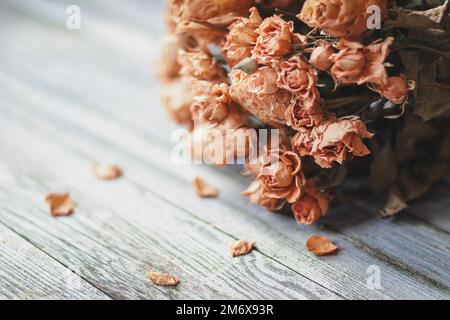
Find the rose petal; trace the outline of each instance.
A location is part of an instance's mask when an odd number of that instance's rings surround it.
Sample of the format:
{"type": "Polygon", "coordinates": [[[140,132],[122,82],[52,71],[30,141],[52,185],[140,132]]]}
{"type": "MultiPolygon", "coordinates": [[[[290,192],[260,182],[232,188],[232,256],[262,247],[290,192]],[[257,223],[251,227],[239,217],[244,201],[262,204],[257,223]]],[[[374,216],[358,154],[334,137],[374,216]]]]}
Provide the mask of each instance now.
{"type": "Polygon", "coordinates": [[[177,286],[180,281],[176,276],[169,274],[160,273],[149,271],[147,274],[148,278],[150,279],[153,284],[163,286],[177,286]]]}
{"type": "Polygon", "coordinates": [[[251,242],[243,240],[240,240],[235,242],[230,245],[230,251],[232,256],[235,257],[248,254],[252,251],[255,245],[255,242],[251,242]]]}
{"type": "Polygon", "coordinates": [[[217,197],[219,193],[218,189],[206,183],[202,178],[198,177],[197,177],[193,180],[192,185],[195,191],[199,197],[206,198],[217,197]]]}
{"type": "Polygon", "coordinates": [[[316,255],[321,256],[327,255],[335,252],[338,248],[338,247],[327,238],[326,237],[313,235],[307,241],[306,245],[309,251],[316,255]]]}
{"type": "Polygon", "coordinates": [[[74,203],[69,194],[67,193],[58,194],[54,193],[48,194],[45,200],[46,202],[49,206],[50,212],[52,216],[65,216],[70,215],[73,211],[74,207],[74,203]]]}
{"type": "Polygon", "coordinates": [[[120,167],[116,165],[110,164],[103,164],[95,163],[92,168],[93,171],[97,178],[103,180],[112,180],[122,176],[122,171],[120,167]]]}

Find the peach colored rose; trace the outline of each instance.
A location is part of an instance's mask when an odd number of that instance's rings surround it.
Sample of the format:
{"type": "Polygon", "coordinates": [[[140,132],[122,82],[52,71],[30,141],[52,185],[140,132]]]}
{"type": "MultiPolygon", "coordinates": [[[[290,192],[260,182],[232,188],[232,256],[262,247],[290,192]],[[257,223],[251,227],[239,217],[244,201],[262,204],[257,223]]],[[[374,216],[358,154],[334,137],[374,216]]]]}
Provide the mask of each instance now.
{"type": "Polygon", "coordinates": [[[286,124],[296,130],[298,130],[303,127],[309,127],[316,126],[322,122],[324,118],[324,111],[320,104],[320,98],[318,90],[316,88],[312,88],[312,89],[301,94],[294,96],[293,100],[285,114],[286,124]]]}
{"type": "Polygon", "coordinates": [[[178,79],[165,84],[162,93],[162,101],[165,108],[170,117],[178,123],[191,127],[192,123],[191,114],[190,109],[193,99],[189,85],[183,81],[178,79]]]}
{"type": "Polygon", "coordinates": [[[298,224],[310,225],[314,223],[327,213],[329,206],[330,197],[326,193],[319,190],[311,186],[305,186],[303,194],[299,200],[292,204],[291,209],[294,216],[298,224]]]}
{"type": "Polygon", "coordinates": [[[241,61],[245,58],[250,57],[258,36],[257,29],[263,20],[256,8],[251,8],[249,18],[240,18],[229,27],[230,32],[228,33],[224,47],[223,46],[224,53],[231,66],[233,66],[241,61]]]}
{"type": "Polygon", "coordinates": [[[317,164],[323,168],[330,168],[335,161],[341,164],[346,160],[349,153],[359,157],[367,155],[371,153],[361,140],[365,138],[370,138],[374,135],[367,130],[365,125],[357,116],[352,116],[341,118],[336,120],[326,121],[311,129],[301,128],[292,140],[293,149],[301,156],[312,156],[317,164]]]}
{"type": "Polygon", "coordinates": [[[203,43],[209,43],[214,42],[226,35],[226,27],[232,23],[236,17],[244,16],[254,4],[254,0],[168,0],[168,14],[171,16],[176,27],[174,31],[178,34],[189,34],[194,36],[203,43]]]}
{"type": "Polygon", "coordinates": [[[222,82],[226,79],[224,70],[221,68],[217,62],[206,49],[200,47],[187,51],[182,49],[178,51],[178,61],[181,66],[180,74],[188,78],[192,78],[200,80],[215,81],[222,82]]]}
{"type": "Polygon", "coordinates": [[[204,81],[199,81],[193,90],[195,96],[191,108],[192,119],[195,121],[206,122],[220,122],[225,119],[229,111],[229,106],[232,101],[229,95],[229,86],[225,83],[212,83],[204,81]]]}
{"type": "Polygon", "coordinates": [[[257,0],[257,3],[263,7],[268,9],[285,8],[294,5],[299,1],[297,0],[257,0]]]}
{"type": "Polygon", "coordinates": [[[333,36],[338,37],[345,37],[349,39],[360,39],[363,34],[367,31],[367,22],[370,14],[367,9],[372,5],[377,5],[381,10],[382,18],[385,18],[387,13],[387,0],[306,0],[300,13],[297,17],[312,28],[319,28],[333,36]]]}
{"type": "Polygon", "coordinates": [[[285,117],[285,113],[291,102],[292,94],[285,90],[279,89],[276,83],[277,75],[276,70],[266,65],[250,75],[240,70],[233,69],[230,74],[231,85],[230,88],[230,94],[233,100],[249,112],[254,115],[263,122],[276,127],[280,127],[286,123],[285,117]]]}
{"type": "Polygon", "coordinates": [[[270,211],[275,211],[281,209],[284,203],[282,200],[278,199],[271,198],[264,195],[262,186],[261,181],[255,179],[246,190],[241,193],[244,197],[245,196],[249,197],[250,203],[264,207],[270,211]]]}
{"type": "Polygon", "coordinates": [[[263,157],[260,172],[257,178],[262,184],[263,195],[276,199],[285,199],[290,203],[295,202],[300,196],[305,182],[305,178],[302,171],[301,160],[299,156],[294,152],[275,149],[270,149],[268,154],[261,156],[263,157]]]}
{"type": "Polygon", "coordinates": [[[279,16],[275,15],[274,16],[264,19],[257,31],[259,35],[253,52],[253,56],[260,64],[271,64],[273,61],[281,58],[292,51],[294,38],[293,33],[294,26],[292,22],[287,22],[279,16]]]}
{"type": "Polygon", "coordinates": [[[318,80],[317,73],[310,65],[305,62],[297,55],[293,57],[288,60],[280,61],[278,64],[277,62],[275,68],[277,71],[277,84],[279,88],[284,89],[293,93],[297,93],[301,92],[308,91],[315,89],[318,80]]]}
{"type": "Polygon", "coordinates": [[[331,59],[332,55],[336,52],[334,52],[332,44],[328,42],[322,41],[314,49],[311,54],[310,58],[309,63],[316,68],[323,71],[328,71],[333,65],[333,60],[331,59]]]}
{"type": "Polygon", "coordinates": [[[206,122],[202,123],[196,123],[194,129],[187,138],[186,143],[186,149],[194,160],[204,162],[207,164],[213,164],[220,166],[227,164],[227,160],[232,160],[239,156],[247,157],[250,149],[254,143],[251,139],[251,135],[247,134],[247,124],[245,116],[236,108],[230,108],[229,112],[226,118],[218,124],[210,123],[206,122]]]}
{"type": "Polygon", "coordinates": [[[375,88],[382,96],[391,101],[397,104],[402,104],[407,101],[408,91],[414,90],[415,86],[414,81],[407,81],[404,75],[399,76],[391,77],[387,79],[387,84],[383,85],[375,87],[375,88]]]}
{"type": "Polygon", "coordinates": [[[358,42],[352,42],[341,38],[336,47],[339,51],[331,56],[334,62],[331,73],[337,82],[345,84],[352,84],[373,83],[379,85],[386,84],[387,80],[387,75],[384,63],[389,53],[389,47],[394,40],[391,36],[384,40],[384,41],[365,46],[358,42]]]}

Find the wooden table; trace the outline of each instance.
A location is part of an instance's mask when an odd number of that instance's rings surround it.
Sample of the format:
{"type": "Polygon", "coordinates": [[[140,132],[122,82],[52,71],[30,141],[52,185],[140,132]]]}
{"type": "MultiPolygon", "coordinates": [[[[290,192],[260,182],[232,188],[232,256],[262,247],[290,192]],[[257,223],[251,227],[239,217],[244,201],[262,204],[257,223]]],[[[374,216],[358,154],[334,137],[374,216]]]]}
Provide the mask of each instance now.
{"type": "Polygon", "coordinates": [[[204,166],[173,165],[170,160],[171,132],[177,127],[168,120],[160,103],[158,83],[152,76],[163,26],[163,5],[154,1],[108,1],[68,0],[54,1],[1,0],[0,9],[0,299],[205,299],[209,298],[272,299],[450,299],[449,179],[434,189],[431,195],[394,220],[380,220],[370,203],[336,207],[318,226],[306,227],[297,225],[291,216],[266,213],[263,209],[250,205],[239,195],[249,181],[229,169],[220,170],[204,166]],[[76,211],[71,217],[54,219],[50,216],[44,200],[47,193],[68,191],[76,201],[76,211]],[[338,254],[322,258],[314,256],[305,249],[305,241],[312,234],[326,235],[341,248],[338,254]],[[96,180],[90,169],[94,161],[119,163],[126,174],[119,180],[108,182],[96,180]],[[191,191],[190,182],[198,174],[221,188],[219,199],[201,200],[191,191]],[[145,271],[149,269],[177,274],[182,281],[176,288],[158,287],[148,282],[145,271]],[[231,259],[227,245],[236,238],[257,241],[257,250],[246,256],[231,259]],[[68,4],[80,5],[81,14],[81,30],[67,30],[66,24],[68,4]]]}

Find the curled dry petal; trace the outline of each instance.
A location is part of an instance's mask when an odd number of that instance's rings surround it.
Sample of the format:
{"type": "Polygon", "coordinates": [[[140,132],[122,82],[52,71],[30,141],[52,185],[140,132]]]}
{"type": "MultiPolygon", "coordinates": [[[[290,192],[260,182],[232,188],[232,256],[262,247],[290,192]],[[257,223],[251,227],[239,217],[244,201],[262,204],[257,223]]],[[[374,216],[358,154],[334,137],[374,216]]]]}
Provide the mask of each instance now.
{"type": "Polygon", "coordinates": [[[223,48],[225,56],[232,67],[244,59],[250,57],[258,36],[257,29],[262,22],[263,21],[257,9],[253,7],[250,10],[250,14],[249,18],[238,18],[229,28],[230,31],[226,37],[226,41],[223,48]]]}
{"type": "Polygon", "coordinates": [[[202,47],[199,47],[194,49],[188,50],[182,50],[182,49],[178,51],[178,60],[181,66],[180,74],[186,77],[200,80],[215,81],[224,82],[222,81],[226,79],[224,70],[220,67],[216,60],[212,57],[208,50],[202,47]]]}
{"type": "Polygon", "coordinates": [[[379,85],[383,85],[387,83],[387,75],[384,63],[389,53],[389,47],[394,40],[391,36],[384,40],[384,41],[365,46],[358,42],[352,42],[341,38],[336,47],[339,51],[331,56],[334,62],[331,73],[337,82],[345,84],[354,84],[371,83],[379,85]]]}
{"type": "Polygon", "coordinates": [[[247,241],[243,240],[238,240],[230,245],[230,252],[233,257],[235,257],[248,254],[252,251],[256,243],[254,242],[247,241]]]}
{"type": "Polygon", "coordinates": [[[292,51],[294,39],[293,33],[294,27],[293,22],[287,22],[279,16],[275,15],[274,16],[264,19],[257,31],[259,35],[258,36],[255,47],[252,53],[254,58],[261,64],[270,64],[275,60],[280,59],[284,56],[292,51]]]}
{"type": "Polygon", "coordinates": [[[414,81],[407,81],[404,75],[397,76],[388,78],[386,84],[376,87],[376,89],[382,96],[396,104],[403,104],[407,100],[408,92],[415,89],[415,85],[414,81]]]}
{"type": "Polygon", "coordinates": [[[307,225],[312,224],[319,220],[323,216],[327,213],[329,206],[329,202],[330,198],[326,193],[315,188],[311,186],[305,186],[303,196],[293,204],[292,203],[291,209],[298,224],[303,224],[307,225]]]}
{"type": "Polygon", "coordinates": [[[292,97],[291,93],[285,90],[279,89],[276,83],[277,77],[277,72],[272,68],[267,66],[259,69],[251,75],[247,75],[244,71],[233,69],[230,75],[231,80],[230,93],[233,100],[249,112],[265,123],[278,127],[286,123],[285,116],[286,109],[289,107],[292,97]]]}
{"type": "Polygon", "coordinates": [[[107,180],[112,180],[118,178],[122,175],[122,171],[120,167],[116,165],[112,164],[105,164],[95,163],[92,168],[92,169],[94,173],[98,179],[107,180]]]}
{"type": "Polygon", "coordinates": [[[322,236],[312,235],[307,241],[306,245],[308,250],[314,254],[320,256],[331,254],[337,251],[338,247],[327,238],[322,236]]]}
{"type": "Polygon", "coordinates": [[[193,187],[198,196],[204,198],[208,198],[217,197],[219,193],[218,189],[212,186],[205,182],[202,178],[198,177],[197,177],[193,179],[192,185],[193,187]]]}
{"type": "Polygon", "coordinates": [[[365,138],[370,138],[374,135],[368,131],[364,123],[356,116],[342,118],[335,120],[326,121],[311,129],[301,128],[297,134],[293,137],[292,142],[293,148],[298,152],[300,156],[312,156],[317,164],[323,168],[330,168],[335,161],[341,164],[346,160],[349,153],[359,157],[367,155],[371,153],[361,140],[365,138]]]}
{"type": "Polygon", "coordinates": [[[159,273],[150,271],[146,273],[149,279],[150,279],[153,284],[163,286],[177,286],[180,281],[176,276],[169,274],[159,273]]]}
{"type": "Polygon", "coordinates": [[[225,83],[214,83],[203,81],[199,81],[193,85],[196,87],[193,90],[195,95],[194,100],[191,106],[192,119],[195,121],[206,122],[220,122],[225,119],[229,112],[229,105],[232,101],[229,95],[229,86],[225,83]]]}
{"type": "Polygon", "coordinates": [[[168,34],[163,37],[162,46],[162,52],[160,60],[156,66],[157,70],[157,75],[162,81],[166,82],[171,81],[179,77],[180,68],[180,64],[178,62],[178,50],[180,49],[179,36],[171,34],[168,34]]]}
{"type": "Polygon", "coordinates": [[[265,195],[264,196],[262,185],[260,180],[254,180],[249,186],[246,190],[241,193],[244,197],[245,196],[249,197],[250,203],[264,207],[270,211],[275,211],[281,209],[284,203],[282,200],[278,199],[271,198],[265,195]]]}
{"type": "Polygon", "coordinates": [[[333,65],[333,61],[332,56],[335,52],[334,53],[333,47],[331,43],[325,41],[321,41],[313,50],[309,59],[309,63],[316,68],[323,71],[328,71],[333,65]]]}
{"type": "Polygon", "coordinates": [[[306,0],[304,4],[301,13],[296,17],[313,28],[319,28],[333,36],[338,37],[345,37],[349,39],[359,39],[368,29],[367,24],[370,13],[368,7],[374,5],[380,7],[381,19],[385,18],[387,13],[387,0],[306,0]]]}
{"type": "Polygon", "coordinates": [[[56,194],[57,193],[52,193],[48,195],[47,196],[45,200],[49,207],[51,215],[55,217],[58,216],[65,216],[69,215],[73,212],[74,208],[74,202],[68,193],[56,194]]]}
{"type": "Polygon", "coordinates": [[[297,153],[288,151],[274,149],[269,151],[268,154],[262,156],[262,165],[259,174],[257,178],[261,183],[263,195],[270,198],[277,199],[286,199],[289,203],[293,203],[299,199],[302,193],[303,186],[305,185],[305,178],[303,174],[301,160],[297,153]]]}
{"type": "Polygon", "coordinates": [[[299,1],[295,0],[257,0],[256,2],[263,7],[268,9],[285,8],[295,4],[299,1]]]}
{"type": "Polygon", "coordinates": [[[169,116],[178,123],[183,125],[192,126],[192,118],[190,110],[190,107],[193,101],[193,97],[191,93],[191,89],[189,85],[184,81],[178,79],[166,84],[163,89],[162,94],[162,102],[169,116]]]}

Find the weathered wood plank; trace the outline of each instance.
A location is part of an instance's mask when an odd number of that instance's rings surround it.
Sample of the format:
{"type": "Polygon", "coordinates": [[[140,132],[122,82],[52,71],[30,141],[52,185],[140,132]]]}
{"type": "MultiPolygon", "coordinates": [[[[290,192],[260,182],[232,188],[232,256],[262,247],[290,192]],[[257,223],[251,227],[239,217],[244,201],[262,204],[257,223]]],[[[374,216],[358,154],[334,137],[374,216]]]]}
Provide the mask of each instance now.
{"type": "MultiPolygon", "coordinates": [[[[62,148],[56,148],[49,143],[30,134],[22,134],[6,124],[1,128],[10,134],[0,139],[2,146],[0,158],[7,165],[7,171],[19,180],[17,184],[6,188],[0,187],[1,192],[9,197],[10,201],[0,205],[5,213],[0,216],[6,223],[22,230],[29,237],[35,239],[33,226],[19,227],[29,221],[40,228],[46,228],[35,242],[63,262],[69,259],[67,249],[60,255],[54,247],[48,248],[49,242],[55,239],[75,245],[87,255],[97,256],[97,265],[93,266],[81,259],[78,267],[82,269],[93,268],[90,272],[91,282],[99,285],[105,291],[123,298],[135,297],[133,292],[117,292],[109,283],[97,278],[100,270],[95,270],[98,266],[111,261],[104,261],[103,252],[110,250],[113,257],[124,257],[136,279],[128,279],[128,291],[137,290],[146,285],[145,272],[147,263],[157,270],[175,272],[183,281],[175,290],[167,289],[167,295],[172,298],[203,298],[314,299],[333,299],[338,297],[320,286],[273,260],[257,252],[242,258],[234,259],[230,257],[227,246],[233,238],[160,199],[138,186],[128,183],[126,179],[108,184],[96,180],[89,169],[92,160],[83,160],[62,148]],[[63,187],[69,190],[77,202],[76,214],[71,218],[55,222],[42,210],[31,209],[41,207],[38,196],[44,197],[46,190],[56,190],[63,187]],[[95,249],[80,241],[80,234],[93,238],[98,245],[95,249]],[[65,228],[70,228],[75,236],[68,236],[65,228]],[[18,147],[20,141],[27,141],[26,145],[18,147]],[[39,158],[30,162],[31,157],[37,154],[39,158]],[[58,154],[58,161],[54,161],[54,154],[58,154]],[[27,208],[27,214],[21,214],[27,208]]],[[[117,275],[108,275],[113,279],[117,275]]]]}
{"type": "MultiPolygon", "coordinates": [[[[382,298],[391,297],[423,298],[427,296],[444,297],[449,293],[446,289],[428,287],[430,283],[414,274],[391,265],[390,261],[381,260],[373,256],[368,252],[359,249],[347,240],[339,235],[328,232],[329,236],[337,240],[346,249],[337,256],[324,260],[313,257],[305,251],[303,245],[308,235],[319,231],[325,233],[315,228],[302,229],[303,232],[299,232],[292,219],[280,216],[268,216],[255,207],[244,204],[246,210],[229,204],[224,208],[224,202],[208,201],[200,203],[185,195],[190,192],[187,181],[176,176],[169,176],[174,173],[159,172],[161,164],[167,163],[168,151],[157,149],[134,138],[130,140],[126,132],[115,127],[111,133],[110,123],[105,124],[97,120],[92,123],[96,115],[84,116],[82,112],[76,115],[71,112],[81,110],[78,106],[73,110],[68,104],[64,108],[64,117],[55,119],[51,113],[40,114],[38,110],[55,105],[55,101],[35,92],[31,88],[27,88],[28,95],[26,101],[16,97],[15,101],[8,100],[8,105],[14,105],[14,113],[18,112],[30,122],[38,126],[37,132],[49,130],[48,138],[52,137],[97,159],[112,159],[125,165],[127,175],[138,181],[145,187],[151,187],[152,191],[157,191],[160,196],[170,197],[172,201],[193,212],[199,212],[202,219],[206,219],[215,225],[238,238],[245,237],[258,238],[259,248],[265,254],[271,256],[326,287],[331,288],[346,297],[382,298]],[[367,267],[375,264],[383,268],[386,285],[382,290],[371,290],[366,287],[367,267]],[[114,132],[121,136],[121,141],[130,141],[136,148],[130,152],[117,150],[112,142],[103,139],[114,132]],[[145,146],[151,156],[143,160],[132,153],[141,154],[138,149],[145,146]],[[32,117],[20,107],[25,105],[34,109],[35,113],[32,117]],[[102,132],[102,139],[92,134],[92,127],[97,132],[102,132]],[[66,121],[65,117],[78,119],[77,124],[66,121]],[[54,136],[62,130],[66,133],[62,136],[54,136]],[[32,100],[39,101],[39,105],[34,105],[32,100]],[[153,164],[150,166],[141,164],[146,162],[153,164]],[[80,137],[81,134],[89,136],[80,137]],[[84,123],[80,128],[79,123],[84,123]],[[129,158],[135,158],[132,162],[129,158]]],[[[184,177],[199,173],[206,174],[224,187],[239,179],[208,168],[175,168],[174,172],[184,171],[184,177]]],[[[234,197],[238,200],[238,191],[235,183],[233,190],[224,193],[234,193],[234,197]]],[[[4,84],[10,86],[14,84],[14,78],[4,84]]],[[[4,107],[3,114],[7,114],[11,111],[4,107]]]]}
{"type": "Polygon", "coordinates": [[[97,289],[66,267],[55,260],[23,238],[19,236],[0,222],[0,299],[111,299],[106,295],[97,289]]]}

